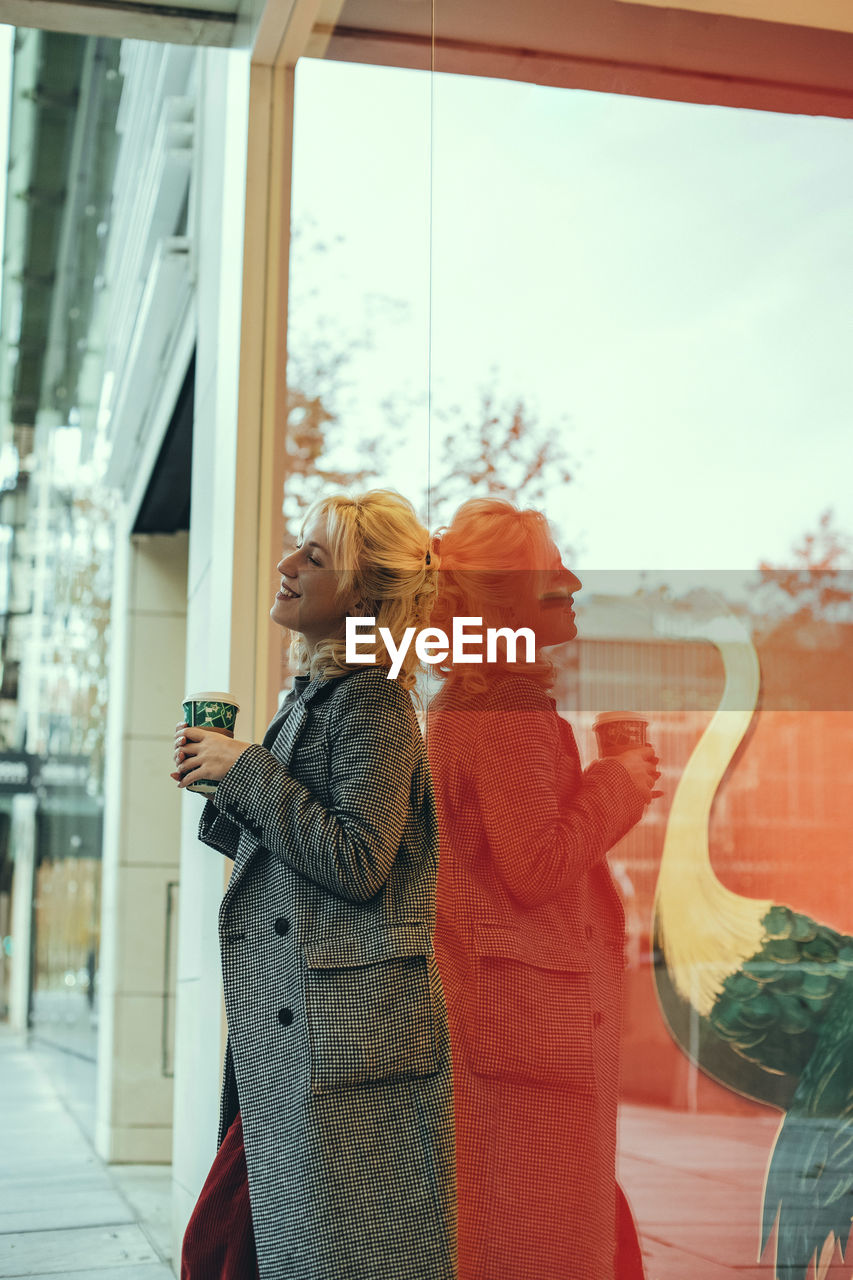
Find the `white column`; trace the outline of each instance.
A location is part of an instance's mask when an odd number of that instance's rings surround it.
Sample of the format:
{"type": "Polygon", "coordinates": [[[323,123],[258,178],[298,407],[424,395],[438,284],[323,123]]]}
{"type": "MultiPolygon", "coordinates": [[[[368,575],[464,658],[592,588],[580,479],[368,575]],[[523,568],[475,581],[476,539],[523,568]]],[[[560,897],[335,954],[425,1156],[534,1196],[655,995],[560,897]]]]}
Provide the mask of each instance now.
{"type": "MultiPolygon", "coordinates": [[[[198,312],[185,686],[230,690],[242,706],[236,734],[252,737],[253,660],[236,670],[232,642],[232,617],[246,618],[247,577],[251,582],[251,615],[254,611],[254,575],[246,574],[244,559],[235,580],[236,528],[242,520],[257,521],[258,488],[238,487],[238,410],[249,85],[249,55],[208,49],[201,56],[198,119],[197,189],[193,198],[198,312]]],[[[181,795],[182,821],[175,1044],[173,1167],[173,1237],[176,1258],[186,1224],[215,1153],[224,1040],[224,1021],[217,928],[218,910],[230,864],[220,854],[197,842],[196,833],[203,800],[190,792],[181,795]]]]}

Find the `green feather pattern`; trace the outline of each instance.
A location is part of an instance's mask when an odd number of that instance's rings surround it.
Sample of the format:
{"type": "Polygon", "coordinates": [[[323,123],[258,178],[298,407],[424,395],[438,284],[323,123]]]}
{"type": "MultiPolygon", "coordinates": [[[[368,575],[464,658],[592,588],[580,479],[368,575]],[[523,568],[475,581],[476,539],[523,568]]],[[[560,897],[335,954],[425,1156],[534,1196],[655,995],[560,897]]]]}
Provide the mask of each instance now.
{"type": "Polygon", "coordinates": [[[853,939],[780,905],[774,905],[764,918],[765,937],[761,950],[726,980],[708,1018],[714,1029],[738,1054],[769,1071],[800,1077],[814,1051],[826,1011],[839,986],[853,970],[853,939]]]}
{"type": "Polygon", "coordinates": [[[811,1258],[820,1252],[829,1235],[844,1252],[853,1216],[853,972],[849,972],[830,1002],[813,1055],[806,1067],[779,1132],[770,1165],[764,1197],[762,1243],[764,1249],[778,1213],[777,1270],[782,1276],[806,1277],[811,1258]]]}
{"type": "Polygon", "coordinates": [[[773,1150],[765,1191],[762,1228],[762,1252],[778,1217],[776,1272],[788,1280],[805,1280],[811,1262],[830,1235],[844,1251],[853,1215],[853,939],[778,904],[764,918],[765,937],[761,950],[728,978],[708,1017],[713,1029],[742,1057],[770,1072],[787,1074],[799,1081],[773,1150]]]}

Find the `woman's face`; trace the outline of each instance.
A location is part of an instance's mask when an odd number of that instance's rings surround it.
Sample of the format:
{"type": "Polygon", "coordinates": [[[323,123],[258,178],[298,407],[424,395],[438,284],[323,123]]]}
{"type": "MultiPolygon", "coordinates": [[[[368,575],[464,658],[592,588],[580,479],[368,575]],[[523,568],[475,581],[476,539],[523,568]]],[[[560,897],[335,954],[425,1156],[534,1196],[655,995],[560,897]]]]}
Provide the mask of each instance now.
{"type": "Polygon", "coordinates": [[[577,637],[573,606],[573,595],[582,588],[582,584],[578,577],[563,565],[560,551],[553,542],[549,542],[541,566],[532,571],[532,617],[529,624],[536,633],[537,647],[542,648],[564,643],[577,637]]]}
{"type": "Polygon", "coordinates": [[[325,519],[321,517],[305,528],[299,546],[280,560],[276,566],[282,581],[270,612],[271,619],[279,625],[301,633],[312,652],[318,643],[327,639],[344,637],[346,616],[350,611],[345,600],[335,598],[339,577],[332,566],[325,519]]]}

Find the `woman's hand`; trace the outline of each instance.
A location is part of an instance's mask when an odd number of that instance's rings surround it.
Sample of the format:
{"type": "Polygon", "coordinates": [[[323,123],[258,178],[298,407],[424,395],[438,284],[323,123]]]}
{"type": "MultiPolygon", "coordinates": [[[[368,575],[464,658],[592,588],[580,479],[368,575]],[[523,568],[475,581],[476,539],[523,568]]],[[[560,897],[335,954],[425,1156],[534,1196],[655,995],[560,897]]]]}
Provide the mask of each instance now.
{"type": "Polygon", "coordinates": [[[179,789],[184,789],[189,785],[202,779],[214,781],[221,780],[244,751],[253,744],[236,740],[229,735],[215,730],[192,727],[181,721],[176,727],[174,754],[176,770],[169,775],[178,782],[179,789]]]}
{"type": "Polygon", "coordinates": [[[627,769],[645,805],[652,799],[662,795],[661,791],[653,789],[654,783],[661,775],[657,767],[659,760],[651,745],[628,749],[615,757],[627,769]]]}

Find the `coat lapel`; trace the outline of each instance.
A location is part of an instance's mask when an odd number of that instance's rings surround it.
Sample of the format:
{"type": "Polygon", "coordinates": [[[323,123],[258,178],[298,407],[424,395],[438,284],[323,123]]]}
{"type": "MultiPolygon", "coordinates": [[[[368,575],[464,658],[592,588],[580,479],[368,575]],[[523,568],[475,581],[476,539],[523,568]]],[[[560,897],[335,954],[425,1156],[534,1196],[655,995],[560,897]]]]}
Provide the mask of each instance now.
{"type": "MultiPolygon", "coordinates": [[[[307,721],[308,706],[321,689],[333,683],[317,677],[307,685],[300,698],[293,702],[285,701],[274,716],[264,736],[262,745],[269,750],[279,763],[286,767],[290,764],[296,745],[307,721]]],[[[242,839],[220,909],[220,920],[224,921],[224,914],[259,846],[257,842],[249,843],[242,839]]]]}
{"type": "Polygon", "coordinates": [[[265,734],[262,745],[266,748],[284,765],[289,765],[297,741],[306,723],[308,705],[327,682],[321,677],[316,677],[305,688],[302,694],[294,701],[286,700],[274,717],[265,734]]]}
{"type": "Polygon", "coordinates": [[[280,707],[276,712],[266,731],[261,743],[265,748],[269,749],[283,723],[284,719],[291,704],[290,699],[289,694],[280,707]]]}

